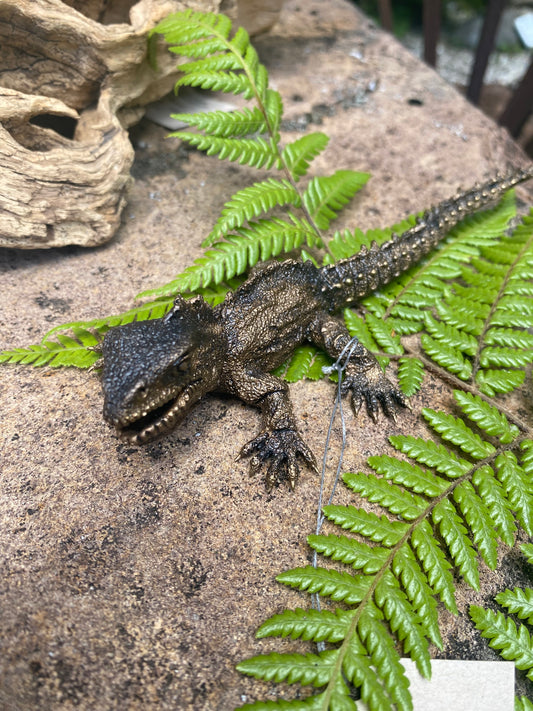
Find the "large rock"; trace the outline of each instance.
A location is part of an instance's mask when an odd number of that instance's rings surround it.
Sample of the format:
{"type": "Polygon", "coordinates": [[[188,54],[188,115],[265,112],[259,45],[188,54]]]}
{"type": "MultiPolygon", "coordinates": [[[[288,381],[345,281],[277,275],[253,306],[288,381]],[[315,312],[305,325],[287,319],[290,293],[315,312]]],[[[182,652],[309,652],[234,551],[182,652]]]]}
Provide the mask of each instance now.
{"type": "MultiPolygon", "coordinates": [[[[262,481],[248,478],[248,462],[235,461],[236,452],[259,429],[259,413],[235,401],[214,396],[206,398],[174,433],[148,448],[126,447],[102,421],[99,378],[81,371],[1,367],[0,584],[0,707],[10,711],[114,709],[228,711],[246,700],[277,697],[278,689],[240,676],[233,666],[244,657],[274,648],[315,651],[304,643],[256,641],[253,634],[265,617],[287,607],[308,606],[308,597],[275,583],[276,573],[310,562],[305,538],[315,527],[318,478],[306,472],[294,494],[284,487],[267,494],[262,481]]],[[[284,7],[279,24],[256,44],[286,105],[285,139],[292,140],[303,130],[324,130],[332,137],[327,151],[317,160],[316,171],[328,173],[343,167],[371,171],[373,178],[345,213],[341,224],[366,228],[386,225],[452,194],[457,189],[526,160],[506,134],[344,0],[291,2],[284,7]]],[[[166,131],[144,121],[132,130],[135,181],[116,239],[99,249],[1,250],[2,314],[0,349],[35,343],[52,325],[126,310],[136,292],[169,280],[201,253],[201,244],[230,194],[264,174],[200,155],[164,138],[166,131]]],[[[343,469],[364,470],[366,456],[382,452],[391,433],[424,434],[418,418],[421,406],[449,406],[449,391],[430,379],[397,424],[346,414],[348,444],[343,469]]],[[[332,384],[303,382],[290,387],[302,434],[320,460],[332,406],[332,384]]],[[[485,600],[507,584],[527,584],[512,552],[502,550],[498,574],[483,570],[483,598],[460,586],[458,602],[463,613],[470,600],[485,600]]],[[[448,656],[479,658],[492,654],[463,618],[444,617],[444,646],[448,656]]],[[[331,448],[338,454],[341,427],[335,426],[331,448]]],[[[525,186],[519,195],[532,200],[531,186],[525,186]]],[[[340,486],[335,502],[349,500],[340,486]]]]}

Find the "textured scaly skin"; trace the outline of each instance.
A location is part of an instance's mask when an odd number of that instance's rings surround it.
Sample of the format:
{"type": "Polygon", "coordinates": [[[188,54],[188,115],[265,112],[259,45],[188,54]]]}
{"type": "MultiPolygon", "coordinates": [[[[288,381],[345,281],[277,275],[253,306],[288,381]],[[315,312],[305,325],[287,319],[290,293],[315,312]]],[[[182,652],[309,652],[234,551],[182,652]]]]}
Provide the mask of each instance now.
{"type": "MultiPolygon", "coordinates": [[[[514,185],[533,177],[533,166],[508,176],[498,178],[443,202],[425,212],[414,227],[378,247],[364,248],[353,257],[319,269],[309,262],[285,261],[260,265],[236,292],[228,294],[224,302],[213,309],[200,296],[188,301],[178,296],[172,310],[162,319],[133,323],[110,329],[102,342],[103,364],[104,418],[134,445],[150,441],[171,430],[203,395],[212,391],[227,393],[261,409],[262,425],[260,433],[243,447],[240,455],[250,457],[251,473],[263,471],[268,489],[286,478],[292,489],[298,479],[300,460],[316,469],[316,459],[299,434],[289,398],[287,384],[269,373],[285,361],[297,346],[306,341],[313,342],[336,360],[351,339],[343,322],[334,313],[371,293],[409,268],[432,250],[445,235],[465,216],[497,200],[514,185]]],[[[388,417],[406,403],[402,393],[386,379],[374,356],[358,343],[348,363],[342,385],[343,394],[350,394],[353,409],[357,414],[363,402],[372,418],[376,420],[380,407],[388,417]]]]}

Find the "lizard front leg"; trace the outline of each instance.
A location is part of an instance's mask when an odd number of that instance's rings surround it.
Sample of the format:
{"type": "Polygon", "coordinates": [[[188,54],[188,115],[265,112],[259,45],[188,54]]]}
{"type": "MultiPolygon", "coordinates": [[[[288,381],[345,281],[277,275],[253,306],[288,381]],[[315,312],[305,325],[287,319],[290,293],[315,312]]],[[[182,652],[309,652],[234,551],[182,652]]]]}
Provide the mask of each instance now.
{"type": "MultiPolygon", "coordinates": [[[[406,406],[405,397],[399,389],[393,386],[385,376],[377,360],[361,343],[357,343],[350,356],[341,385],[341,395],[351,394],[351,404],[356,415],[365,400],[367,411],[374,421],[377,421],[380,405],[386,415],[394,419],[397,406],[406,406]]],[[[352,339],[343,322],[324,312],[319,314],[311,326],[309,337],[315,344],[325,350],[332,358],[337,359],[352,339]]]]}
{"type": "Polygon", "coordinates": [[[275,377],[257,369],[233,369],[228,391],[237,396],[245,402],[260,408],[262,415],[262,426],[259,434],[242,447],[239,457],[250,457],[250,475],[260,472],[264,473],[267,490],[287,479],[292,490],[299,477],[301,459],[316,471],[317,467],[315,457],[298,432],[289,397],[287,385],[275,377]]]}

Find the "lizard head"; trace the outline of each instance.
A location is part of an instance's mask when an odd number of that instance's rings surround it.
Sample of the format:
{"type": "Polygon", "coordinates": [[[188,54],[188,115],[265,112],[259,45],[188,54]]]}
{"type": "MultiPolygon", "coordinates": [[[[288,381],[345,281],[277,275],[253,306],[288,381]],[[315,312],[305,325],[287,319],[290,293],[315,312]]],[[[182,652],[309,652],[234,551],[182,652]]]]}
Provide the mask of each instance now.
{"type": "Polygon", "coordinates": [[[178,296],[171,311],[164,318],[128,324],[112,328],[106,333],[102,346],[103,360],[102,383],[104,398],[104,418],[117,429],[121,436],[134,444],[145,443],[171,430],[203,395],[215,388],[221,371],[224,352],[224,341],[215,323],[213,312],[200,296],[187,302],[178,296]]]}

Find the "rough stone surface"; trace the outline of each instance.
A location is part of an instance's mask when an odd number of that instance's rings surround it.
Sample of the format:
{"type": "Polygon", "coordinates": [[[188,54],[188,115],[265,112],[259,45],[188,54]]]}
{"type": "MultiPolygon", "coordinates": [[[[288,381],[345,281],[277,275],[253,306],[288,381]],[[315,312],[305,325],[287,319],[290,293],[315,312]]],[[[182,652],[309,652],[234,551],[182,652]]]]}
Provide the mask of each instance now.
{"type": "MultiPolygon", "coordinates": [[[[275,648],[273,642],[256,642],[253,633],[265,617],[288,606],[308,605],[306,597],[276,584],[275,574],[311,560],[304,537],[314,529],[318,482],[309,472],[293,494],[283,487],[267,495],[261,481],[247,478],[247,462],[235,462],[236,453],[258,428],[259,414],[235,401],[208,397],[174,434],[144,449],[124,446],[102,422],[99,379],[81,371],[5,367],[1,369],[0,585],[0,707],[12,711],[32,709],[160,709],[229,710],[246,700],[275,697],[281,690],[240,676],[233,666],[245,657],[275,648]]],[[[289,1],[272,33],[255,43],[286,103],[288,140],[300,129],[324,129],[331,137],[330,146],[315,168],[326,173],[340,167],[369,170],[374,177],[344,215],[342,224],[366,228],[388,224],[481,178],[525,161],[522,153],[502,131],[346,2],[289,1]]],[[[0,250],[3,313],[0,335],[0,349],[38,342],[48,327],[71,320],[87,319],[130,307],[134,293],[170,279],[201,253],[200,244],[230,193],[258,179],[258,172],[209,159],[164,138],[164,130],[144,122],[133,133],[136,181],[117,236],[106,246],[89,250],[73,247],[44,251],[0,250]]],[[[361,469],[367,456],[382,451],[386,437],[394,432],[423,433],[417,416],[422,406],[449,404],[449,392],[430,380],[397,425],[385,420],[374,426],[363,414],[357,421],[348,413],[345,470],[361,469]]],[[[457,658],[495,658],[484,642],[473,636],[463,616],[469,600],[485,600],[502,586],[525,583],[515,551],[501,550],[503,566],[477,596],[460,589],[461,618],[444,619],[446,655],[457,658]]],[[[290,388],[303,435],[320,458],[333,401],[330,384],[304,382],[290,388]]],[[[304,650],[305,645],[278,641],[277,648],[304,650]]],[[[334,427],[333,451],[338,451],[341,431],[334,427]]],[[[526,201],[533,198],[529,185],[519,192],[526,201]]],[[[340,489],[336,501],[347,498],[340,489]]]]}

